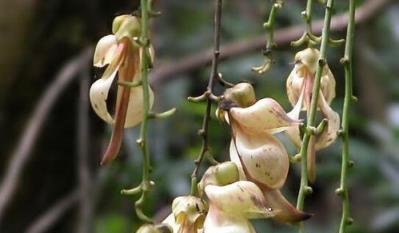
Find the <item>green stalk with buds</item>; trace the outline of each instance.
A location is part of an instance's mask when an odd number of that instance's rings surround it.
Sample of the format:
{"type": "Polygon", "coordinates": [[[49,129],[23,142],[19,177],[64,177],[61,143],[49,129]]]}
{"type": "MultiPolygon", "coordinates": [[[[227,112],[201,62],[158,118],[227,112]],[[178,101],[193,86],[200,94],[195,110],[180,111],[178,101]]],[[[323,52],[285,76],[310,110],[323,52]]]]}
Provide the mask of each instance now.
{"type": "Polygon", "coordinates": [[[277,13],[278,10],[282,8],[283,4],[283,0],[275,0],[272,6],[269,14],[268,19],[262,26],[266,29],[268,33],[266,41],[266,46],[264,51],[263,51],[265,58],[265,60],[263,64],[259,66],[255,67],[251,69],[259,74],[261,74],[266,72],[270,69],[273,62],[272,49],[276,46],[274,40],[274,32],[275,24],[277,13]]]}
{"type": "Polygon", "coordinates": [[[337,194],[342,198],[342,215],[339,229],[339,233],[346,233],[346,227],[351,224],[353,220],[350,216],[350,206],[348,188],[348,183],[347,178],[348,170],[354,163],[350,161],[349,148],[349,114],[351,103],[355,98],[353,97],[352,82],[353,77],[352,64],[353,66],[352,57],[354,40],[355,22],[355,4],[356,0],[349,0],[349,17],[347,31],[344,57],[341,59],[341,63],[343,64],[345,72],[345,93],[343,110],[342,117],[342,126],[341,135],[343,143],[342,152],[341,177],[340,182],[340,186],[337,190],[337,194]]]}

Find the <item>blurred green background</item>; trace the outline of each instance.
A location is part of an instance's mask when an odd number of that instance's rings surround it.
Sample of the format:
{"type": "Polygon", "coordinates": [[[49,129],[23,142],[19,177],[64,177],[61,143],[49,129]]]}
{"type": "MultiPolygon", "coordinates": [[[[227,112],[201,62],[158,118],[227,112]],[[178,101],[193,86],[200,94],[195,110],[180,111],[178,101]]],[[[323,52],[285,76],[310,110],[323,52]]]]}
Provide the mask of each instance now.
{"type": "MultiPolygon", "coordinates": [[[[0,183],[12,172],[16,173],[11,183],[16,189],[5,199],[0,194],[0,202],[7,203],[0,213],[0,233],[40,232],[117,233],[133,232],[140,224],[134,212],[134,198],[120,195],[119,190],[137,185],[141,179],[141,156],[135,143],[138,133],[137,128],[127,130],[122,153],[112,165],[99,168],[99,160],[110,137],[110,129],[87,106],[87,88],[103,71],[91,68],[91,49],[102,36],[111,33],[112,17],[138,9],[138,1],[130,0],[0,0],[0,172],[0,183]],[[44,98],[52,100],[54,104],[48,102],[38,110],[37,103],[44,98]],[[23,136],[32,143],[20,143],[23,136]],[[44,122],[31,121],[33,115],[44,122]],[[15,162],[15,154],[19,154],[20,161],[15,162]],[[49,87],[53,88],[53,94],[48,93],[49,87]],[[31,131],[26,129],[30,123],[31,131]]],[[[349,176],[352,215],[356,222],[348,230],[352,233],[385,232],[397,233],[399,228],[399,7],[398,1],[371,0],[359,1],[359,5],[386,3],[370,17],[357,26],[354,57],[354,91],[359,100],[353,107],[350,115],[351,157],[356,163],[349,176]]],[[[200,127],[205,105],[186,102],[186,96],[201,94],[206,86],[210,66],[198,66],[178,72],[166,72],[212,46],[213,0],[169,0],[156,1],[155,8],[162,11],[162,15],[152,20],[151,31],[156,54],[154,78],[162,76],[162,81],[153,81],[156,98],[155,110],[160,111],[175,107],[179,110],[175,115],[165,120],[151,121],[150,134],[151,155],[153,160],[153,180],[157,183],[145,210],[160,219],[168,214],[170,204],[174,197],[189,193],[189,176],[194,166],[193,162],[202,144],[196,133],[200,127]]],[[[274,51],[276,62],[270,72],[260,76],[249,70],[263,61],[261,49],[253,49],[235,56],[230,56],[220,64],[220,71],[225,79],[231,82],[246,80],[254,84],[259,98],[268,96],[277,99],[288,112],[291,107],[285,94],[285,80],[293,66],[293,56],[300,48],[292,48],[284,43],[274,51]]],[[[318,153],[318,178],[313,187],[315,192],[306,200],[306,210],[316,215],[306,223],[307,232],[337,232],[340,215],[340,200],[333,192],[339,186],[341,141],[337,141],[330,147],[318,153]]],[[[222,46],[237,42],[250,43],[253,38],[266,37],[262,25],[268,13],[272,0],[227,0],[224,4],[222,27],[222,46]]],[[[210,150],[220,162],[228,157],[229,129],[216,121],[213,114],[210,126],[210,150]]],[[[305,8],[305,1],[287,0],[283,10],[278,12],[276,30],[303,23],[300,13],[305,8]]],[[[343,98],[343,69],[339,62],[344,47],[328,49],[328,61],[337,81],[337,97],[333,102],[333,108],[341,113],[343,98]]],[[[293,164],[283,193],[294,203],[299,185],[299,165],[293,164]]],[[[295,227],[275,223],[269,220],[256,221],[258,232],[296,232],[295,227]]],[[[348,1],[336,0],[336,14],[345,13],[348,1]]],[[[321,19],[324,13],[321,4],[315,3],[314,18],[321,19]]],[[[345,31],[340,30],[333,33],[335,37],[344,37],[345,31]]],[[[291,154],[296,153],[287,142],[291,154]]],[[[220,94],[222,90],[219,86],[215,91],[220,94]]]]}

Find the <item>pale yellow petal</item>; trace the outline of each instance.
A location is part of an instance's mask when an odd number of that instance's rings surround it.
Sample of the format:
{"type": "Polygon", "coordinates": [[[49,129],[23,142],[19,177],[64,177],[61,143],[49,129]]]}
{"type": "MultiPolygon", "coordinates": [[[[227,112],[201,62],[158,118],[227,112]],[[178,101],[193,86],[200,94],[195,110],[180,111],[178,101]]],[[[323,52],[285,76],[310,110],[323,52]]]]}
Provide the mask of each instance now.
{"type": "MultiPolygon", "coordinates": [[[[285,132],[289,138],[294,144],[295,146],[300,147],[301,145],[302,140],[301,139],[299,127],[298,125],[293,125],[295,126],[287,127],[287,128],[285,131],[285,132]]],[[[302,90],[302,92],[299,97],[293,109],[288,113],[287,114],[290,118],[295,120],[299,120],[300,114],[302,108],[304,95],[304,90],[302,90]]]]}
{"type": "Polygon", "coordinates": [[[240,181],[224,186],[209,185],[205,187],[205,192],[208,198],[210,208],[208,213],[210,213],[212,207],[214,207],[221,211],[226,218],[245,218],[249,219],[258,218],[268,218],[273,217],[275,213],[271,209],[266,206],[266,203],[262,192],[256,184],[252,182],[248,181],[240,181]]]}
{"type": "Polygon", "coordinates": [[[109,77],[103,78],[100,79],[96,81],[91,85],[89,94],[92,107],[97,115],[106,122],[112,125],[114,121],[110,114],[108,110],[106,100],[107,102],[108,95],[110,88],[118,70],[118,68],[116,68],[110,75],[109,77]]]}
{"type": "MultiPolygon", "coordinates": [[[[138,124],[143,120],[144,109],[143,100],[143,89],[142,85],[137,87],[132,87],[130,91],[130,95],[127,113],[125,124],[125,128],[136,126],[138,124]]],[[[152,108],[154,101],[154,96],[153,92],[151,88],[149,88],[150,105],[150,109],[152,108]]]]}
{"type": "Polygon", "coordinates": [[[241,130],[233,124],[234,138],[230,147],[233,152],[231,155],[231,159],[239,166],[238,159],[241,163],[241,166],[247,179],[261,184],[271,189],[274,189],[282,187],[288,174],[289,166],[289,160],[287,152],[283,145],[278,140],[278,139],[266,132],[262,132],[255,134],[248,133],[246,130],[241,130]],[[234,148],[236,149],[237,153],[234,153],[234,148]]]}
{"type": "Polygon", "coordinates": [[[322,149],[330,145],[334,142],[338,135],[338,132],[340,128],[340,119],[339,114],[334,111],[328,104],[322,95],[320,95],[319,102],[319,106],[322,114],[324,118],[328,120],[327,125],[323,132],[318,137],[316,143],[316,150],[322,149]]]}
{"type": "Polygon", "coordinates": [[[95,53],[94,51],[93,65],[97,67],[103,67],[106,65],[111,63],[111,62],[114,58],[117,52],[117,41],[114,35],[108,35],[100,39],[96,46],[95,53]]]}
{"type": "Polygon", "coordinates": [[[244,129],[251,132],[263,132],[276,133],[285,130],[285,127],[301,123],[288,117],[286,113],[279,103],[274,100],[270,98],[265,98],[258,101],[251,106],[244,108],[236,107],[230,108],[230,116],[244,129]]]}

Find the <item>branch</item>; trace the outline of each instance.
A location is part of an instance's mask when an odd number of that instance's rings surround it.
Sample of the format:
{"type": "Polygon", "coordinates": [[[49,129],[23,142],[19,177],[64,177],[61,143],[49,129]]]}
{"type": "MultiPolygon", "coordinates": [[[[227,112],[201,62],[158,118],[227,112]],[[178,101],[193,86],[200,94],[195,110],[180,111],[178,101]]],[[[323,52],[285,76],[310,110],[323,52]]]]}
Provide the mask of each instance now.
{"type": "Polygon", "coordinates": [[[40,233],[47,232],[52,225],[70,208],[79,201],[79,190],[77,189],[68,194],[57,202],[48,210],[45,213],[38,217],[38,219],[32,224],[28,227],[26,233],[40,233]]]}
{"type": "Polygon", "coordinates": [[[212,100],[211,95],[212,97],[216,78],[220,75],[218,73],[218,69],[220,50],[220,32],[222,13],[222,7],[223,3],[222,0],[215,0],[214,11],[214,31],[213,42],[214,46],[212,54],[212,63],[211,70],[208,82],[207,88],[203,95],[206,100],[206,109],[204,115],[201,129],[198,132],[202,139],[202,144],[200,152],[195,162],[195,167],[192,173],[191,178],[191,195],[198,195],[197,184],[199,168],[203,160],[205,155],[209,151],[208,140],[208,133],[210,116],[211,114],[212,100]]]}
{"type": "MultiPolygon", "coordinates": [[[[160,85],[162,83],[176,78],[178,74],[198,69],[205,66],[209,65],[213,57],[213,49],[208,49],[208,50],[185,57],[176,62],[173,62],[160,65],[153,70],[151,80],[154,86],[160,85]]],[[[249,40],[234,42],[221,47],[220,60],[232,57],[239,56],[243,54],[262,49],[264,45],[264,36],[259,36],[249,40]]],[[[387,6],[393,0],[369,0],[356,10],[356,23],[360,24],[365,22],[372,18],[387,6]]],[[[282,29],[275,31],[275,43],[281,47],[287,45],[292,41],[301,36],[303,32],[303,25],[299,25],[282,29]]],[[[336,16],[332,18],[331,31],[341,31],[345,29],[347,24],[348,14],[344,13],[336,16]]],[[[314,21],[313,28],[313,34],[320,34],[323,27],[323,20],[314,21]]]]}
{"type": "Polygon", "coordinates": [[[9,164],[5,172],[0,188],[0,223],[1,221],[7,206],[11,201],[13,195],[17,187],[20,175],[29,158],[29,156],[41,130],[43,129],[43,124],[47,118],[50,111],[61,94],[69,85],[81,69],[86,66],[92,55],[92,49],[88,48],[65,64],[65,66],[63,67],[43,94],[38,102],[32,115],[21,135],[22,135],[11,156],[9,164]]]}
{"type": "Polygon", "coordinates": [[[80,85],[78,106],[77,127],[76,143],[77,147],[77,168],[80,195],[79,206],[79,215],[77,227],[77,233],[87,233],[91,232],[91,227],[93,212],[93,200],[91,196],[92,190],[92,176],[89,164],[89,144],[90,140],[89,127],[89,113],[90,105],[89,101],[90,73],[90,67],[86,66],[82,71],[80,77],[80,85]]]}

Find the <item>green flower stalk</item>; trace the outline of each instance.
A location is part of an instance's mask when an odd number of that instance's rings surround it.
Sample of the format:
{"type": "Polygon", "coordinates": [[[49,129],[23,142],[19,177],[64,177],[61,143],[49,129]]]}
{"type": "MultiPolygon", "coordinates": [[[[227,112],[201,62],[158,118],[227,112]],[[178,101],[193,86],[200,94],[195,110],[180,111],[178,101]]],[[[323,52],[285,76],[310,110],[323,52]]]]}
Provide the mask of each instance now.
{"type": "Polygon", "coordinates": [[[345,73],[345,93],[343,110],[342,117],[342,130],[341,134],[343,143],[342,152],[342,158],[341,173],[340,186],[337,190],[337,194],[342,197],[342,215],[339,229],[339,233],[346,233],[346,227],[351,224],[353,220],[350,216],[350,205],[348,189],[348,182],[347,180],[348,168],[352,166],[353,162],[350,161],[349,154],[349,113],[352,99],[354,99],[352,91],[352,80],[353,76],[352,67],[352,58],[354,38],[355,24],[355,6],[356,0],[349,0],[349,16],[346,39],[345,52],[344,56],[341,61],[344,67],[345,73]]]}
{"type": "Polygon", "coordinates": [[[266,47],[264,53],[265,59],[264,64],[261,65],[256,67],[254,67],[251,69],[259,74],[260,74],[264,73],[270,69],[273,62],[272,53],[272,49],[275,47],[274,36],[275,21],[278,9],[282,8],[283,4],[283,0],[275,0],[271,8],[268,19],[263,25],[263,26],[268,32],[268,36],[266,40],[266,47]]]}

